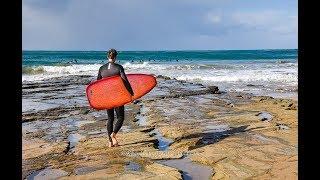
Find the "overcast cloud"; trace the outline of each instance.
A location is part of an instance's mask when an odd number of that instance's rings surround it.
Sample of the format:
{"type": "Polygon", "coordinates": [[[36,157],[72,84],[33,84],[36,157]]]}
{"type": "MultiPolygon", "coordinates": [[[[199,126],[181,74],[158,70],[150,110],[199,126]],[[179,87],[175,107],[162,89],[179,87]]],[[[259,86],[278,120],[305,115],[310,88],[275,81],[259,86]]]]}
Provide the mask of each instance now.
{"type": "Polygon", "coordinates": [[[122,50],[175,50],[220,49],[265,49],[288,48],[297,48],[298,30],[297,1],[287,0],[244,1],[226,0],[120,0],[23,0],[23,50],[105,50],[112,47],[122,50]]]}

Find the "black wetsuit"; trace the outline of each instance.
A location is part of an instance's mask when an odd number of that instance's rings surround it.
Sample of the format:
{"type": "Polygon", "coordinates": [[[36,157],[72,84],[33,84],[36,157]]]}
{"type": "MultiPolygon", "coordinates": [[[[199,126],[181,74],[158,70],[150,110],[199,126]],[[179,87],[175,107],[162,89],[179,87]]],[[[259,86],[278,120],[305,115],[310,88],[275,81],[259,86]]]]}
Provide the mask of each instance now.
{"type": "MultiPolygon", "coordinates": [[[[116,75],[120,75],[125,85],[125,86],[131,95],[133,95],[133,91],[129,82],[125,74],[124,69],[121,65],[114,63],[108,63],[100,67],[98,75],[97,80],[101,79],[105,77],[115,76],[116,75]]],[[[124,119],[124,106],[121,106],[116,108],[110,109],[107,110],[108,117],[107,128],[109,140],[111,141],[111,136],[112,132],[117,133],[120,129],[123,123],[124,119]],[[113,128],[114,115],[114,111],[116,111],[117,121],[115,125],[115,128],[113,128]]]]}

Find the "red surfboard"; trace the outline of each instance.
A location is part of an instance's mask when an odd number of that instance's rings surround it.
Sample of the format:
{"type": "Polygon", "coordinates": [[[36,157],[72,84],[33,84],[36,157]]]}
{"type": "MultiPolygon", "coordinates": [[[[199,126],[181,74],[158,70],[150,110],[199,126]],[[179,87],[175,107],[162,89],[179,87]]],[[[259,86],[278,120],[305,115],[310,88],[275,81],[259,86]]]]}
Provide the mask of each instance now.
{"type": "Polygon", "coordinates": [[[88,85],[86,89],[86,93],[89,103],[91,107],[98,110],[109,109],[121,106],[126,104],[143,96],[152,90],[157,84],[156,79],[153,75],[141,74],[126,74],[134,93],[134,96],[131,95],[126,88],[120,76],[114,76],[105,78],[95,81],[88,85]]]}

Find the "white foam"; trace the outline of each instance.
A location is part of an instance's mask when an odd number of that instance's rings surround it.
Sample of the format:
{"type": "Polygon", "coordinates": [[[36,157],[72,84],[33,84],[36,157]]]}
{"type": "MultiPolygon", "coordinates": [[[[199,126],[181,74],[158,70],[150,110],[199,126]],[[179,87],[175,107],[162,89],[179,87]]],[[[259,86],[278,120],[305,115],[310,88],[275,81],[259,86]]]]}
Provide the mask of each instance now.
{"type": "Polygon", "coordinates": [[[67,74],[87,73],[90,72],[98,72],[96,71],[100,68],[101,64],[88,64],[86,65],[79,65],[61,66],[43,66],[45,72],[50,73],[67,74]]]}
{"type": "Polygon", "coordinates": [[[201,81],[220,82],[252,82],[256,81],[275,82],[297,82],[297,72],[273,72],[269,70],[243,70],[231,71],[227,71],[223,70],[225,71],[204,71],[185,74],[177,76],[176,77],[177,79],[182,80],[197,80],[201,81]]]}
{"type": "MultiPolygon", "coordinates": [[[[134,63],[126,62],[123,66],[127,74],[128,73],[143,73],[170,76],[168,77],[175,78],[180,80],[197,81],[212,83],[230,83],[249,82],[247,83],[257,82],[265,84],[274,83],[285,83],[291,85],[297,85],[298,81],[298,72],[297,63],[286,63],[282,64],[274,63],[259,63],[237,64],[199,64],[181,64],[183,63],[176,64],[172,63],[168,64],[151,63],[147,62],[139,63],[134,63]]],[[[76,64],[78,65],[60,66],[42,66],[44,72],[40,74],[28,75],[22,75],[22,81],[33,81],[42,80],[48,78],[70,75],[89,75],[96,76],[100,67],[103,64],[76,64]]]]}
{"type": "MultiPolygon", "coordinates": [[[[97,75],[97,73],[101,65],[102,64],[84,64],[83,65],[79,65],[59,66],[40,66],[43,68],[44,72],[40,74],[30,75],[31,74],[26,74],[22,76],[22,81],[37,81],[51,78],[56,77],[64,76],[69,75],[97,75]]],[[[38,67],[33,67],[36,68],[40,68],[38,67]]]]}

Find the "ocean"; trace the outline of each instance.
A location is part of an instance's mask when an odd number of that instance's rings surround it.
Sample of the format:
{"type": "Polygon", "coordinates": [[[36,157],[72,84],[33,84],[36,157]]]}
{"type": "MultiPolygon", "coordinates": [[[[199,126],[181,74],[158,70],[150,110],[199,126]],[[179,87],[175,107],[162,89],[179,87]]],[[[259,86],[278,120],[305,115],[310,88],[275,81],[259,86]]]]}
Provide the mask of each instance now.
{"type": "MultiPolygon", "coordinates": [[[[221,91],[237,92],[238,91],[251,93],[255,95],[265,95],[277,97],[282,97],[297,98],[298,84],[298,53],[297,49],[279,49],[275,50],[214,50],[192,51],[119,51],[117,60],[125,69],[126,73],[143,73],[168,76],[172,78],[209,85],[217,85],[221,91]]],[[[39,81],[45,81],[51,78],[72,75],[92,75],[94,79],[97,74],[99,67],[106,62],[106,52],[102,51],[23,51],[22,70],[22,79],[23,83],[39,81]]]]}

